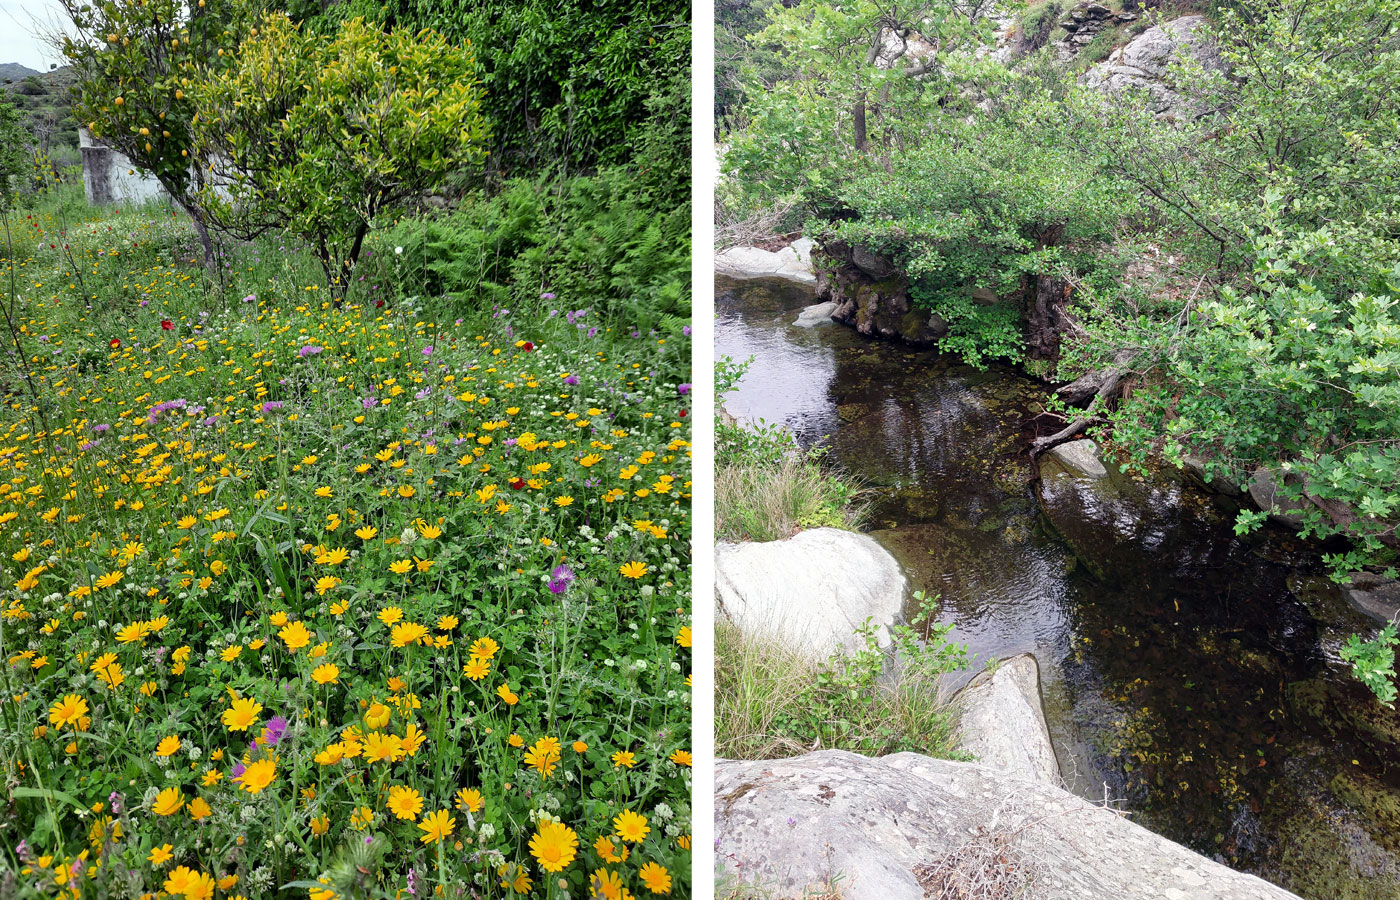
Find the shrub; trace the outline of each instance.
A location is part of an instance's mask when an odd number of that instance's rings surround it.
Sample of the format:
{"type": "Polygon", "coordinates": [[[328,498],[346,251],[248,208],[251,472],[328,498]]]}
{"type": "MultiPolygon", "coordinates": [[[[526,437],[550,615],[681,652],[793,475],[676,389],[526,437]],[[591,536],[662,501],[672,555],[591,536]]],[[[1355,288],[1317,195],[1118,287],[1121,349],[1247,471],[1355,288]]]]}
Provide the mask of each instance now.
{"type": "Polygon", "coordinates": [[[539,181],[514,180],[493,196],[471,193],[455,211],[431,219],[405,219],[374,242],[382,265],[390,258],[412,289],[429,296],[447,296],[464,309],[496,307],[526,315],[558,308],[593,310],[594,319],[579,323],[585,329],[619,323],[642,332],[657,326],[678,332],[690,315],[690,224],[688,208],[660,212],[635,175],[619,168],[591,176],[539,181]]]}

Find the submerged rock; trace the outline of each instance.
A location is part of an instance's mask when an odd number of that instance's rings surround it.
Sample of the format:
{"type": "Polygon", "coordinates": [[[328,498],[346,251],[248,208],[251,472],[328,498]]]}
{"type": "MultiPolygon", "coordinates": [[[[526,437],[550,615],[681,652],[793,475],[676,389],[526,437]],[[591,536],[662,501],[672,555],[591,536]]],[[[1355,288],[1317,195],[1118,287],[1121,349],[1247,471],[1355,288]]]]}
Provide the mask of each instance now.
{"type": "Polygon", "coordinates": [[[769,251],[753,247],[731,247],[715,256],[715,272],[735,278],[778,277],[808,283],[815,283],[816,279],[811,260],[811,252],[814,244],[812,240],[803,238],[777,251],[769,251]]]}
{"type": "Polygon", "coordinates": [[[784,541],[739,544],[721,543],[715,549],[716,604],[747,636],[765,635],[796,649],[804,649],[824,658],[839,649],[854,650],[864,646],[854,631],[871,618],[883,646],[889,642],[888,626],[900,615],[907,582],[896,560],[870,536],[829,528],[806,530],[784,541]]]}
{"type": "Polygon", "coordinates": [[[1033,655],[1024,653],[1002,661],[978,675],[955,696],[953,705],[958,717],[957,746],[974,756],[978,763],[1012,777],[1054,785],[1061,785],[1061,773],[1042,708],[1038,665],[1033,655]]]}
{"type": "Polygon", "coordinates": [[[947,889],[984,878],[1006,887],[1005,896],[1027,896],[1042,900],[1101,898],[1129,900],[1299,900],[1292,894],[1253,876],[1236,872],[1141,827],[1110,809],[1094,805],[1055,786],[1007,776],[980,765],[937,760],[907,752],[875,760],[842,751],[820,751],[792,759],[752,762],[719,760],[716,765],[715,818],[718,855],[727,870],[789,897],[839,876],[843,900],[923,900],[927,896],[956,896],[947,889]]]}

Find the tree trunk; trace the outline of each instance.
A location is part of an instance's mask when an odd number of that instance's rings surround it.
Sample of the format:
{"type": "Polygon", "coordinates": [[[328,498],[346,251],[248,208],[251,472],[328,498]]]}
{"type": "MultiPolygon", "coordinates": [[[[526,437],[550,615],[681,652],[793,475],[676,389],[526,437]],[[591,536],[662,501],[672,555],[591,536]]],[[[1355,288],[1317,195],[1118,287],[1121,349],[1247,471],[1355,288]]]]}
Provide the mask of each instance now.
{"type": "Polygon", "coordinates": [[[202,210],[195,203],[176,192],[171,185],[161,182],[174,202],[190,217],[203,250],[203,264],[206,270],[212,275],[218,271],[215,246],[202,210]]]}
{"type": "MultiPolygon", "coordinates": [[[[1029,355],[1034,359],[1053,362],[1058,360],[1062,335],[1074,327],[1068,312],[1071,290],[1070,285],[1063,279],[1051,274],[1040,274],[1035,276],[1027,315],[1029,355]]],[[[1063,238],[1064,224],[1057,223],[1041,231],[1036,238],[1038,249],[1057,246],[1063,238]]]]}
{"type": "Polygon", "coordinates": [[[1067,282],[1055,276],[1042,274],[1035,276],[1033,296],[1028,316],[1028,335],[1029,355],[1034,359],[1054,362],[1058,360],[1062,335],[1073,326],[1068,311],[1071,290],[1067,282]]]}
{"type": "Polygon", "coordinates": [[[867,108],[865,92],[862,92],[853,107],[852,111],[854,123],[854,135],[856,151],[864,153],[867,149],[868,144],[867,127],[867,108]]]}
{"type": "Polygon", "coordinates": [[[358,226],[348,257],[340,263],[340,290],[338,296],[332,285],[332,293],[337,306],[348,296],[354,271],[363,248],[363,240],[368,230],[368,224],[362,221],[358,226]]]}

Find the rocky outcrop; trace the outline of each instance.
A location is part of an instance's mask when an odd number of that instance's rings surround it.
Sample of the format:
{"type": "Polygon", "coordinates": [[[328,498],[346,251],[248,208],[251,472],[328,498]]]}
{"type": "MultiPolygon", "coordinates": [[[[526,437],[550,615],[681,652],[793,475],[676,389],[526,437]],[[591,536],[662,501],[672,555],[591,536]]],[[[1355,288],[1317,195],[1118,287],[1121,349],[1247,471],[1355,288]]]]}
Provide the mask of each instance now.
{"type": "Polygon", "coordinates": [[[1061,786],[1061,773],[1042,708],[1038,663],[1033,655],[1025,653],[1001,661],[979,674],[956,695],[952,702],[958,723],[957,746],[972,755],[979,764],[1011,777],[1061,786]]]}
{"type": "Polygon", "coordinates": [[[1216,47],[1204,39],[1203,28],[1206,20],[1201,16],[1186,16],[1150,28],[1111,54],[1108,59],[1090,69],[1085,76],[1085,83],[1114,94],[1136,91],[1145,94],[1150,109],[1157,114],[1189,115],[1184,100],[1169,85],[1166,78],[1170,64],[1182,53],[1193,57],[1209,70],[1223,70],[1224,63],[1216,47]]]}
{"type": "MultiPolygon", "coordinates": [[[[1302,525],[1304,505],[1299,501],[1283,497],[1278,490],[1278,484],[1274,473],[1263,467],[1259,467],[1251,475],[1246,487],[1250,497],[1261,510],[1269,513],[1270,518],[1279,524],[1296,529],[1302,525]]],[[[1294,485],[1296,476],[1285,476],[1286,483],[1294,485]]]]}
{"type": "Polygon", "coordinates": [[[908,278],[889,259],[861,248],[834,241],[823,245],[821,249],[829,264],[818,267],[817,286],[819,300],[837,303],[831,317],[835,320],[853,326],[859,333],[873,337],[897,338],[916,345],[933,344],[947,334],[947,323],[935,314],[914,308],[910,302],[908,278]]]}
{"type": "Polygon", "coordinates": [[[1044,900],[1298,900],[1295,895],[1253,876],[1234,871],[1136,825],[1112,809],[1094,805],[1055,786],[1010,777],[976,764],[945,761],[907,753],[874,760],[841,751],[822,751],[791,759],[752,762],[720,760],[716,763],[715,812],[717,855],[728,872],[768,887],[779,896],[799,896],[808,886],[823,884],[838,876],[842,900],[923,900],[927,897],[1024,896],[1044,900]],[[957,893],[977,882],[1005,887],[1005,893],[957,893]]]}
{"type": "Polygon", "coordinates": [[[734,278],[779,277],[810,284],[817,280],[813,268],[811,256],[814,245],[813,240],[802,238],[777,251],[770,251],[754,247],[730,247],[715,256],[715,272],[734,278]]]}
{"type": "Polygon", "coordinates": [[[1188,456],[1183,459],[1183,471],[1190,481],[1203,488],[1234,498],[1240,498],[1244,492],[1240,485],[1228,477],[1221,474],[1208,475],[1206,468],[1207,461],[1197,456],[1188,456]]]}
{"type": "Polygon", "coordinates": [[[1057,25],[1067,33],[1064,38],[1050,45],[1054,50],[1060,62],[1068,62],[1083,48],[1094,41],[1102,31],[1137,20],[1137,14],[1130,12],[1117,13],[1102,4],[1092,2],[1077,5],[1057,25]]]}
{"type": "Polygon", "coordinates": [[[823,659],[838,649],[855,650],[863,646],[854,631],[870,618],[883,645],[890,643],[888,627],[899,616],[904,602],[906,581],[897,561],[870,536],[829,528],[806,530],[784,541],[717,545],[715,552],[716,601],[721,611],[748,636],[764,635],[792,648],[806,650],[823,659]]]}

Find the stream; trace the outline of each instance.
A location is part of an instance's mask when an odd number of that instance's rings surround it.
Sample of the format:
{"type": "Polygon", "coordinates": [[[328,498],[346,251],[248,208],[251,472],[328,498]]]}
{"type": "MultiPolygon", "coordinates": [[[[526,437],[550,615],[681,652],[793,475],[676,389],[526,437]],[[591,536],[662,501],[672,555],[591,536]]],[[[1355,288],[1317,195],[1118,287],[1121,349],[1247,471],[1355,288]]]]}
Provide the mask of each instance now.
{"type": "Polygon", "coordinates": [[[1090,800],[1110,802],[1144,826],[1239,870],[1249,871],[1311,900],[1400,899],[1400,714],[1383,709],[1351,675],[1337,653],[1347,635],[1374,629],[1327,579],[1318,549],[1275,525],[1242,539],[1233,533],[1237,502],[1198,489],[1165,472],[1138,478],[1120,474],[1109,460],[1110,478],[1096,481],[1033,466],[1026,453],[1047,388],[1004,365],[979,371],[950,356],[862,337],[843,325],[792,326],[798,310],[815,301],[812,287],[778,279],[736,280],[716,275],[716,352],[752,364],[724,405],[738,418],[787,425],[803,446],[827,445],[832,461],[870,487],[869,532],[903,564],[912,586],[941,597],[937,615],[980,661],[1031,651],[1039,661],[1047,719],[1068,788],[1090,800]]]}

